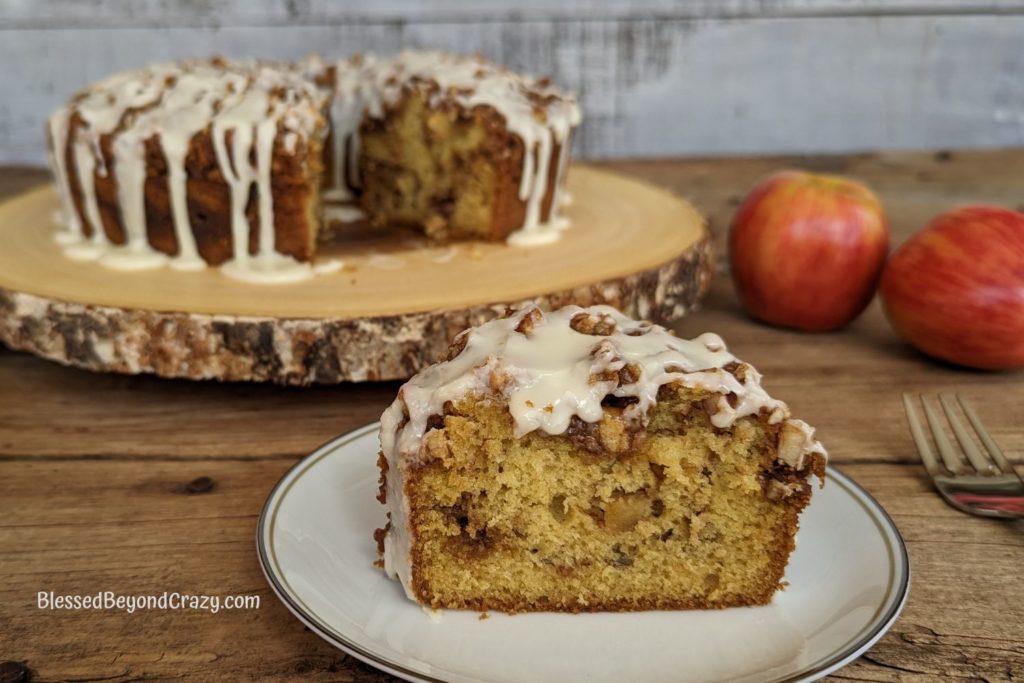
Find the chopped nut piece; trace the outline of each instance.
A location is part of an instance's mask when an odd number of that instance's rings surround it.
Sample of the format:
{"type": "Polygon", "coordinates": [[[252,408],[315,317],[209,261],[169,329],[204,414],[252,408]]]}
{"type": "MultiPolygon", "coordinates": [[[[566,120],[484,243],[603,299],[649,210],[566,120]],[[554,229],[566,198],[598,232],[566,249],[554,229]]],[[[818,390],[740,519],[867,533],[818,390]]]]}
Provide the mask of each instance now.
{"type": "Polygon", "coordinates": [[[448,349],[446,360],[450,361],[456,358],[465,348],[468,342],[468,331],[464,331],[455,337],[448,349]]]}
{"type": "Polygon", "coordinates": [[[515,328],[516,331],[529,337],[537,323],[538,323],[543,319],[543,315],[539,308],[532,308],[529,312],[524,315],[515,328]]]}
{"type": "Polygon", "coordinates": [[[616,325],[613,319],[608,315],[603,313],[595,316],[587,312],[579,312],[570,321],[570,327],[577,332],[588,335],[603,336],[607,336],[615,333],[616,325]]]}
{"type": "Polygon", "coordinates": [[[590,356],[596,359],[602,359],[609,364],[619,359],[618,350],[613,342],[608,340],[602,340],[591,349],[590,356]]]}
{"type": "Polygon", "coordinates": [[[750,365],[746,363],[734,361],[723,366],[723,369],[735,376],[740,382],[745,382],[747,378],[749,370],[752,369],[750,365]]]}
{"type": "Polygon", "coordinates": [[[607,370],[597,373],[593,373],[589,376],[588,381],[591,384],[596,384],[602,382],[614,382],[618,383],[619,379],[619,373],[613,370],[607,370]]]}
{"type": "Polygon", "coordinates": [[[642,374],[642,369],[640,365],[636,363],[628,363],[619,370],[619,380],[620,384],[632,384],[638,382],[642,374]]]}

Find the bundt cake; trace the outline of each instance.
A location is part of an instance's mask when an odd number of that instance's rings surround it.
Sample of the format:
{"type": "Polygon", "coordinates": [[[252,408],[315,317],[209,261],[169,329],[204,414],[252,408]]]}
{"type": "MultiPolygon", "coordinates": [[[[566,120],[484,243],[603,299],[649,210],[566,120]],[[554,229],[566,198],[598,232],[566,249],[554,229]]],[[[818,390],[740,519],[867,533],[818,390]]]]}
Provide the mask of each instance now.
{"type": "Polygon", "coordinates": [[[50,158],[64,210],[64,228],[57,236],[71,258],[96,259],[113,267],[133,269],[165,265],[185,269],[221,265],[229,276],[262,281],[294,280],[312,275],[317,247],[339,219],[410,225],[437,239],[507,240],[514,245],[549,242],[564,225],[559,210],[571,132],[580,120],[575,100],[546,81],[519,75],[475,57],[460,57],[431,52],[405,52],[387,59],[364,56],[330,64],[314,57],[298,64],[241,63],[218,59],[155,65],[110,77],[87,88],[51,116],[48,127],[50,158]]]}
{"type": "Polygon", "coordinates": [[[812,474],[823,482],[827,455],[808,424],[790,417],[786,404],[767,395],[754,368],[731,355],[720,338],[710,333],[685,341],[661,327],[630,319],[608,306],[568,307],[547,314],[532,306],[462,333],[455,339],[448,358],[410,378],[381,419],[380,499],[387,511],[387,524],[375,534],[384,571],[400,581],[410,599],[429,607],[506,611],[583,611],[715,608],[766,604],[781,586],[802,509],[810,502],[812,474]]]}

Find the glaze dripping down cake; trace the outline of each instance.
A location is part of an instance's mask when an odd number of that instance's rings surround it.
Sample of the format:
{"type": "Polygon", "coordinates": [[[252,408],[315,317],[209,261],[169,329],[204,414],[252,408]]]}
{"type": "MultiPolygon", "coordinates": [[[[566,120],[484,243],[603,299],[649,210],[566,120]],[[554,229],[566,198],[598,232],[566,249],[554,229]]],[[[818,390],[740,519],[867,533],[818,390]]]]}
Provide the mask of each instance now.
{"type": "Polygon", "coordinates": [[[571,133],[581,118],[574,99],[544,80],[517,74],[479,58],[406,51],[388,59],[364,56],[333,63],[312,58],[296,65],[202,60],[156,65],[110,77],[80,92],[50,117],[48,128],[50,159],[64,210],[64,228],[57,237],[71,258],[96,259],[114,268],[135,269],[165,265],[183,269],[222,266],[227,274],[250,280],[292,280],[312,275],[316,249],[339,219],[364,218],[375,224],[407,224],[436,239],[508,240],[511,244],[537,244],[555,239],[565,220],[559,214],[571,133]]]}
{"type": "Polygon", "coordinates": [[[387,509],[387,525],[375,533],[385,572],[400,580],[409,598],[428,607],[507,611],[583,611],[714,608],[767,604],[781,585],[802,510],[810,502],[812,474],[823,481],[827,455],[808,425],[790,417],[787,405],[767,395],[754,368],[731,355],[720,338],[710,333],[685,341],[656,325],[635,321],[606,306],[567,307],[548,314],[532,307],[461,333],[446,359],[409,379],[381,419],[380,499],[387,509]]]}

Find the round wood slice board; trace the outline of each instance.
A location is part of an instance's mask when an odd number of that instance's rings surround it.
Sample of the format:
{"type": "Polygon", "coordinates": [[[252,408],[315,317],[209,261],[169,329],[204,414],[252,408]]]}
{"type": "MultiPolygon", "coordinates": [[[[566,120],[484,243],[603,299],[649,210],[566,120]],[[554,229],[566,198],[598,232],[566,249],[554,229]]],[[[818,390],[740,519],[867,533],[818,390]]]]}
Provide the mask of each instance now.
{"type": "Polygon", "coordinates": [[[503,314],[506,309],[534,302],[548,309],[568,304],[610,304],[631,315],[667,324],[692,311],[707,288],[711,273],[711,241],[703,220],[692,206],[667,192],[628,178],[584,166],[573,166],[568,179],[570,228],[553,244],[529,248],[510,247],[502,243],[430,243],[417,233],[406,229],[370,230],[351,225],[342,237],[321,249],[317,259],[342,258],[344,269],[297,283],[266,285],[232,280],[214,268],[188,273],[167,268],[130,272],[66,258],[53,238],[58,199],[52,186],[35,189],[0,205],[0,342],[59,362],[94,370],[201,379],[272,381],[291,385],[405,378],[443,356],[451,337],[463,329],[503,314]]]}

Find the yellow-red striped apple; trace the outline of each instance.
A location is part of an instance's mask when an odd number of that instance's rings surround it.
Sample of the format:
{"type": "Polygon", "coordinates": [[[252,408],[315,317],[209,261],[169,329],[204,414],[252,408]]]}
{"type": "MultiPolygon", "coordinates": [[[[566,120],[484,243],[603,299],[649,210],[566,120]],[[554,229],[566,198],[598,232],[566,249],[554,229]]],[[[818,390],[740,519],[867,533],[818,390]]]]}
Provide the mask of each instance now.
{"type": "Polygon", "coordinates": [[[913,236],[894,253],[883,273],[880,294],[885,312],[893,327],[902,337],[927,354],[953,363],[980,369],[1004,369],[1024,367],[1024,213],[991,206],[970,206],[942,214],[913,236]]]}
{"type": "Polygon", "coordinates": [[[732,276],[741,304],[754,318],[775,325],[807,331],[828,331],[844,327],[861,313],[873,297],[888,252],[889,232],[881,202],[865,185],[847,178],[796,171],[779,171],[756,186],[738,208],[729,232],[729,255],[732,276]]]}

